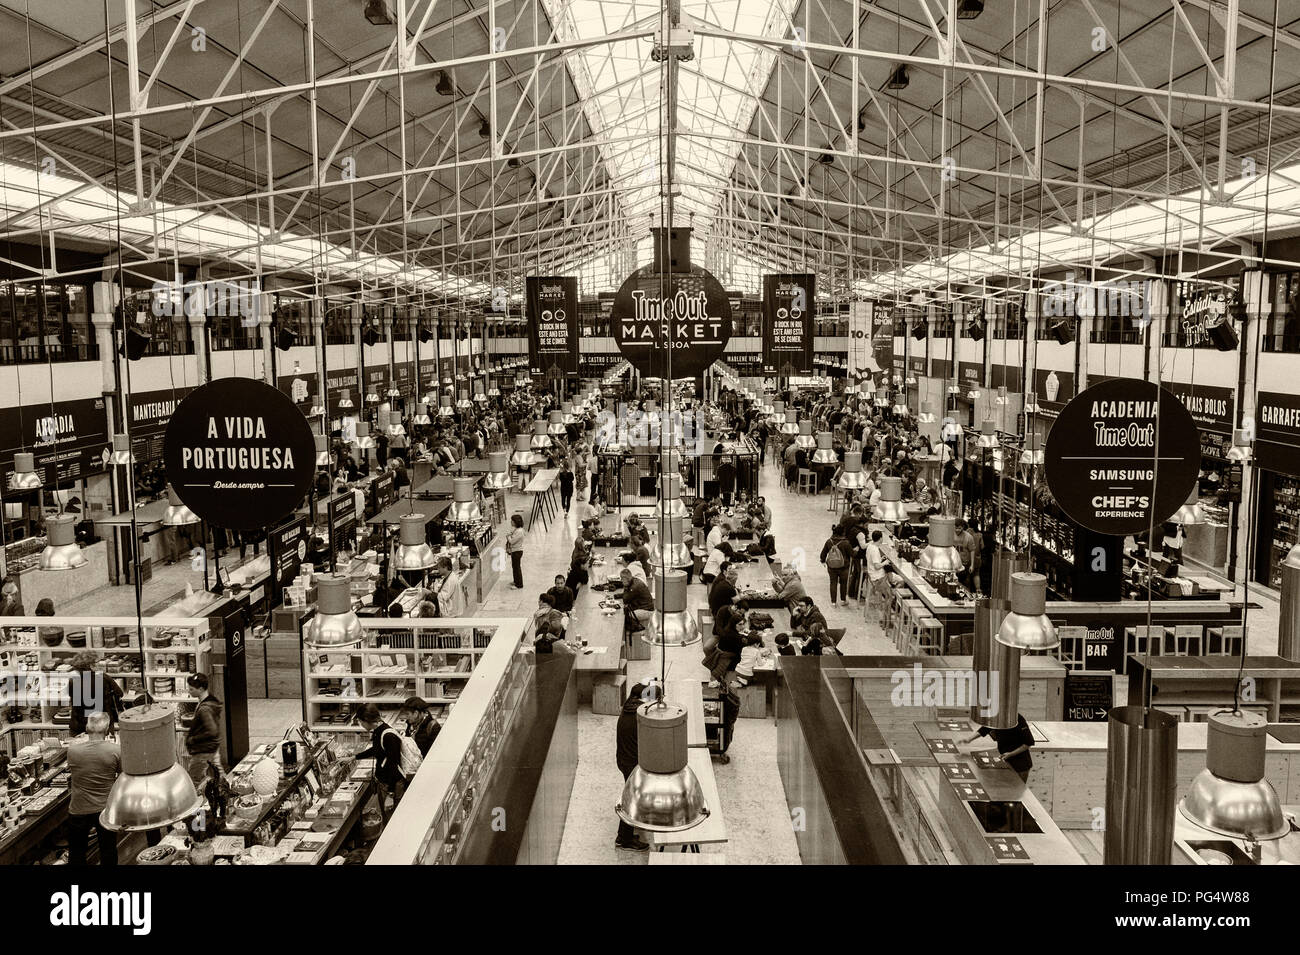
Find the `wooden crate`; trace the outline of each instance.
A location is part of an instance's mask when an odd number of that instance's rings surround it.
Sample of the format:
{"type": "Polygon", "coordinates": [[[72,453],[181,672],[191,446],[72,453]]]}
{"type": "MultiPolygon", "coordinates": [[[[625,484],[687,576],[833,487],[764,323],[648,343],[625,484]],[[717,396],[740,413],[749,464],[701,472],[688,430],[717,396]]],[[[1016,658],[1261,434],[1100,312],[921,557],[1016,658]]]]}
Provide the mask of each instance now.
{"type": "Polygon", "coordinates": [[[764,685],[751,683],[748,685],[740,688],[736,691],[741,701],[739,716],[745,718],[763,718],[767,716],[766,692],[764,685]]]}
{"type": "Polygon", "coordinates": [[[298,633],[272,633],[265,642],[266,694],[269,699],[301,699],[302,663],[302,651],[298,633]]]}
{"type": "Polygon", "coordinates": [[[245,645],[245,655],[247,694],[248,699],[263,699],[267,697],[266,640],[266,636],[249,636],[245,645]]]}
{"type": "Polygon", "coordinates": [[[627,697],[628,688],[626,674],[597,674],[593,679],[592,696],[592,713],[598,715],[616,716],[620,714],[627,697]]]}

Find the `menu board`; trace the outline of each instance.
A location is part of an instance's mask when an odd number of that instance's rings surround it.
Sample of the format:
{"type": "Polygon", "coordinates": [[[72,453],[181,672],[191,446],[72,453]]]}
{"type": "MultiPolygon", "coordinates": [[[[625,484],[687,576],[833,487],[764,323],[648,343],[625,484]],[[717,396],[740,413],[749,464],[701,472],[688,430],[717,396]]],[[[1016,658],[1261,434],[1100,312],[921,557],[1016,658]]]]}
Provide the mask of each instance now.
{"type": "Polygon", "coordinates": [[[335,555],[339,553],[352,550],[354,543],[355,529],[358,516],[356,512],[356,499],[352,491],[348,490],[329,499],[327,506],[327,514],[331,539],[331,547],[335,555]]]}
{"type": "Polygon", "coordinates": [[[278,605],[284,589],[288,587],[299,574],[301,566],[307,555],[308,537],[307,518],[303,516],[291,520],[268,532],[267,537],[268,554],[271,566],[271,606],[278,605]]]}
{"type": "Polygon", "coordinates": [[[132,415],[131,428],[132,448],[138,460],[155,460],[161,458],[163,438],[170,418],[179,404],[193,389],[187,385],[173,389],[133,393],[129,396],[132,415]]]}
{"type": "Polygon", "coordinates": [[[36,470],[48,481],[52,468],[60,482],[102,472],[106,469],[109,442],[104,398],[99,397],[49,403],[0,408],[0,478],[6,482],[14,467],[14,454],[24,451],[34,454],[36,470]]]}
{"type": "Polygon", "coordinates": [[[387,507],[396,502],[397,494],[394,482],[394,476],[392,472],[385,472],[373,480],[371,486],[372,498],[374,502],[375,513],[379,513],[387,507]]]}
{"type": "Polygon", "coordinates": [[[1078,722],[1105,722],[1110,708],[1114,705],[1113,692],[1113,677],[1111,673],[1091,673],[1069,672],[1066,677],[1063,708],[1064,720],[1078,722]]]}
{"type": "Polygon", "coordinates": [[[1199,428],[1205,431],[1231,437],[1233,425],[1234,392],[1232,388],[1181,382],[1165,382],[1164,386],[1181,399],[1199,428]]]}
{"type": "Polygon", "coordinates": [[[983,387],[983,364],[979,362],[971,362],[961,361],[958,367],[958,383],[962,390],[962,395],[965,396],[972,389],[977,389],[983,387]]]}
{"type": "Polygon", "coordinates": [[[1259,467],[1285,474],[1300,475],[1300,394],[1286,394],[1260,391],[1256,405],[1256,443],[1255,450],[1256,462],[1259,467]]]}

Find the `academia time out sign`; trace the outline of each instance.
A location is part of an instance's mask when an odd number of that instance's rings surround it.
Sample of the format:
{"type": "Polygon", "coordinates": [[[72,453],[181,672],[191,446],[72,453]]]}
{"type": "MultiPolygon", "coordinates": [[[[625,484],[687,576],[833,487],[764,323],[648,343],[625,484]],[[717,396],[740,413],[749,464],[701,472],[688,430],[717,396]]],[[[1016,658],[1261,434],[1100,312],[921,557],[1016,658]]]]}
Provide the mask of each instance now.
{"type": "Polygon", "coordinates": [[[695,265],[687,272],[661,273],[651,264],[632,273],[616,294],[611,313],[611,322],[619,352],[642,374],[649,377],[668,377],[670,355],[672,379],[696,378],[722,356],[731,334],[731,310],[727,294],[712,274],[695,265]]]}
{"type": "Polygon", "coordinates": [[[1195,484],[1200,461],[1200,442],[1196,424],[1180,398],[1154,383],[1135,379],[1112,379],[1086,389],[1065,406],[1053,427],[1045,452],[1046,477],[1053,497],[1070,518],[1082,526],[1099,533],[1122,536],[1144,532],[1153,524],[1158,528],[1183,505],[1195,484]]]}
{"type": "Polygon", "coordinates": [[[222,378],[194,390],[178,406],[166,430],[163,452],[167,479],[183,502],[200,517],[218,527],[239,530],[272,527],[297,508],[310,489],[314,476],[315,444],[310,425],[288,395],[262,382],[241,378],[222,378]]]}

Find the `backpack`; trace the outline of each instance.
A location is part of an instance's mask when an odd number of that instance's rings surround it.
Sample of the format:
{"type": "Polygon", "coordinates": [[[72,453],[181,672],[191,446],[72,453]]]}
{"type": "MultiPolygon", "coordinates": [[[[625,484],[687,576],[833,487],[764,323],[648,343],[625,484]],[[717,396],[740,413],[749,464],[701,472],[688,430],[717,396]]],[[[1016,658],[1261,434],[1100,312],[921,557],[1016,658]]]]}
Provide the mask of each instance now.
{"type": "MultiPolygon", "coordinates": [[[[399,770],[405,780],[412,779],[420,767],[423,757],[413,737],[398,735],[401,745],[401,752],[399,770]]],[[[384,732],[397,734],[396,730],[390,727],[384,732]]]]}
{"type": "Polygon", "coordinates": [[[831,544],[830,548],[827,554],[826,565],[829,569],[837,570],[845,567],[845,558],[841,547],[837,542],[831,544]]]}

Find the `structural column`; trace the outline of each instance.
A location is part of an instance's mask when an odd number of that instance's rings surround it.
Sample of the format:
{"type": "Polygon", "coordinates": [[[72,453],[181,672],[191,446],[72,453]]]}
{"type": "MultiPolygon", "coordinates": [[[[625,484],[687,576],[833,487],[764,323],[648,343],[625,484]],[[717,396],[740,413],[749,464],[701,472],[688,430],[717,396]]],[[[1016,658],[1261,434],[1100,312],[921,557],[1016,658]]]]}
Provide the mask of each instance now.
{"type": "Polygon", "coordinates": [[[259,292],[254,294],[253,299],[255,303],[255,315],[260,334],[260,338],[263,361],[263,373],[264,381],[272,387],[276,387],[274,361],[274,349],[271,306],[271,293],[259,292]]]}

